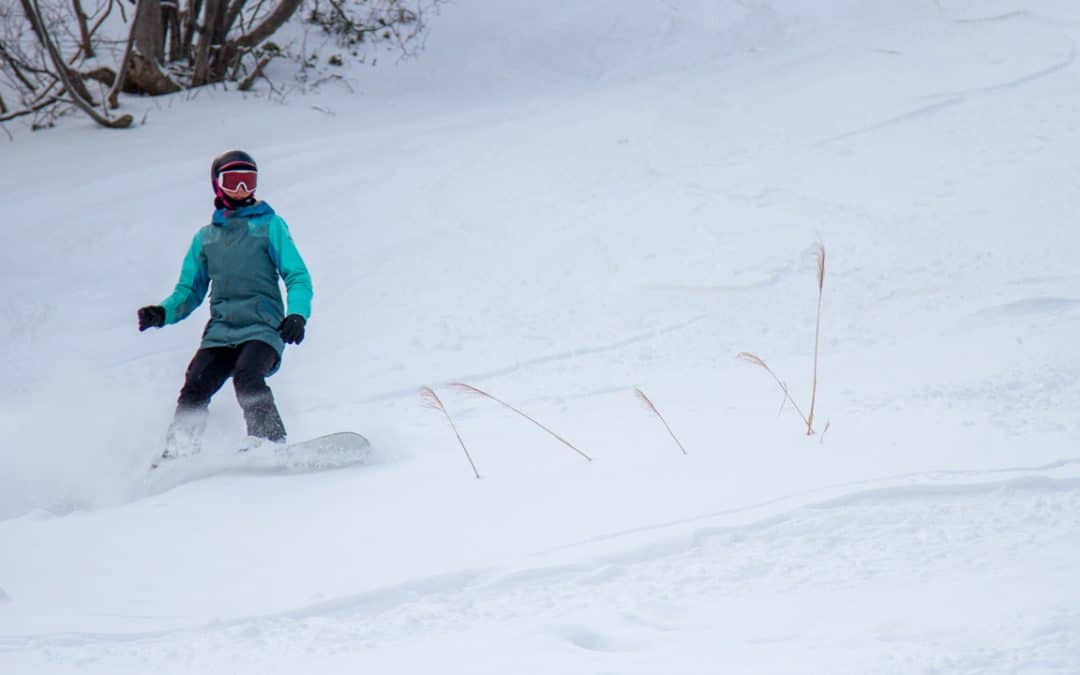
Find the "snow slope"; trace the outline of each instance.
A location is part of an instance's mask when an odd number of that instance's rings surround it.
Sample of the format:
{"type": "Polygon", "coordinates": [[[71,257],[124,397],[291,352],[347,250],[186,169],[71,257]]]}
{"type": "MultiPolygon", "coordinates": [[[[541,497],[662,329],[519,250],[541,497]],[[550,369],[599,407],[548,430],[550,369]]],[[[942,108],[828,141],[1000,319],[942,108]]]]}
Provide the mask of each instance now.
{"type": "MultiPolygon", "coordinates": [[[[130,133],[105,133],[77,120],[0,146],[4,236],[0,330],[7,369],[0,392],[0,671],[24,673],[453,672],[1080,673],[1080,458],[1077,243],[1070,219],[1077,196],[1079,8],[1065,2],[826,0],[498,3],[459,0],[442,10],[421,59],[349,73],[355,94],[332,86],[281,103],[216,92],[163,102],[128,101],[149,123],[130,133]],[[271,382],[293,439],[349,428],[368,435],[378,452],[365,467],[300,475],[229,475],[177,484],[146,479],[207,311],[166,330],[137,334],[133,310],[169,293],[188,241],[210,212],[205,170],[212,156],[233,145],[249,149],[263,166],[260,191],[286,218],[316,280],[310,334],[271,382]],[[740,350],[760,354],[807,405],[816,295],[814,243],[828,247],[818,412],[820,435],[808,439],[766,373],[734,358],[740,350]],[[454,392],[451,381],[475,384],[527,411],[590,454],[591,463],[495,403],[454,392]],[[416,396],[420,386],[434,385],[456,419],[484,479],[476,482],[446,421],[416,396]],[[631,392],[638,385],[654,399],[689,452],[685,455],[631,392]]],[[[242,437],[241,417],[228,389],[214,401],[208,452],[227,453],[242,437]]]]}

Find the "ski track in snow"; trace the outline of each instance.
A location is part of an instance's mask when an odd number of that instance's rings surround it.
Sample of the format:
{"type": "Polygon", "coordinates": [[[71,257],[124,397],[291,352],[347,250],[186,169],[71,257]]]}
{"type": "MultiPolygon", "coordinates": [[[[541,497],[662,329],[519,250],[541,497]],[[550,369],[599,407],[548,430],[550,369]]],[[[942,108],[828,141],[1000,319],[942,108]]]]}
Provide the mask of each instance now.
{"type": "Polygon", "coordinates": [[[1019,480],[1040,480],[1045,473],[1063,469],[1080,468],[1080,457],[1062,459],[1042,465],[1013,467],[985,470],[946,470],[930,472],[919,472],[882,479],[851,481],[781,497],[757,504],[622,531],[569,544],[569,548],[623,537],[627,535],[659,531],[678,525],[685,525],[720,517],[755,513],[767,508],[793,509],[814,504],[826,504],[870,495],[903,494],[905,490],[927,490],[938,489],[951,490],[982,489],[989,485],[996,485],[1002,481],[1019,480]],[[996,481],[986,481],[995,477],[996,481]]]}
{"type": "Polygon", "coordinates": [[[1002,22],[1034,16],[1029,10],[1017,10],[997,15],[984,17],[966,18],[953,18],[952,21],[958,24],[969,24],[992,23],[1002,22]]]}
{"type": "Polygon", "coordinates": [[[878,131],[922,117],[934,114],[944,110],[969,103],[981,97],[1016,88],[1042,80],[1072,67],[1076,61],[1076,43],[1070,40],[1070,48],[1066,58],[1018,78],[997,84],[968,90],[932,95],[941,100],[860,128],[846,132],[815,142],[812,147],[823,147],[878,131]]]}
{"type": "MultiPolygon", "coordinates": [[[[841,608],[847,599],[883,586],[924,603],[951,584],[1017,583],[1016,571],[1032,572],[1016,603],[1022,606],[1027,593],[1038,595],[1039,571],[1053,581],[1072,565],[1053,554],[1056,546],[1080,536],[1080,477],[1029,476],[969,485],[919,485],[855,492],[741,524],[703,526],[631,551],[575,562],[500,571],[475,571],[441,576],[271,616],[254,617],[178,631],[108,635],[84,633],[0,638],[0,665],[10,664],[6,672],[189,672],[225,652],[246,672],[314,659],[360,658],[373,649],[400,647],[417,639],[511,629],[531,640],[548,641],[608,657],[631,672],[640,672],[621,656],[661,653],[684,640],[716,639],[732,648],[768,645],[780,649],[804,650],[819,637],[804,605],[818,602],[817,592],[833,594],[841,608]],[[790,613],[771,622],[752,617],[744,628],[734,631],[727,612],[757,597],[782,597],[790,613]],[[589,621],[598,611],[607,619],[603,626],[589,621]],[[734,633],[713,633],[723,626],[734,633]]],[[[889,660],[879,655],[867,662],[840,657],[834,672],[856,672],[863,666],[880,673],[906,673],[944,668],[953,673],[1006,673],[1018,662],[1040,662],[1048,672],[1067,672],[1080,656],[1080,596],[1075,587],[1063,588],[1053,622],[1025,618],[1019,606],[987,604],[985,614],[1016,632],[1016,638],[1004,644],[981,643],[964,621],[923,621],[900,606],[880,608],[882,624],[854,627],[843,637],[857,654],[861,641],[875,641],[889,622],[907,627],[889,638],[889,660]]],[[[1054,466],[1074,466],[1079,460],[1064,460],[1054,466]]]]}
{"type": "MultiPolygon", "coordinates": [[[[444,386],[454,382],[475,383],[516,374],[529,368],[577,359],[609,352],[616,352],[625,348],[650,341],[688,328],[700,322],[705,316],[701,315],[666,326],[610,343],[579,347],[571,350],[537,357],[516,362],[512,365],[453,378],[434,383],[434,386],[444,386]]],[[[378,394],[358,401],[361,405],[415,397],[420,387],[425,385],[432,386],[429,382],[378,394]]],[[[603,390],[604,392],[621,389],[616,387],[603,390]]]]}

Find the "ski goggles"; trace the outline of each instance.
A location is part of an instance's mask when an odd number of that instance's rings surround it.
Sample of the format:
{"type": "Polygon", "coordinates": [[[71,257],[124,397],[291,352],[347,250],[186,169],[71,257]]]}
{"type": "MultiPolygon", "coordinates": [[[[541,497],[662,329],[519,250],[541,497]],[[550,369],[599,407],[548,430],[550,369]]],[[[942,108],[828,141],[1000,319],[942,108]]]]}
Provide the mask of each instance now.
{"type": "Polygon", "coordinates": [[[218,174],[218,186],[223,190],[227,192],[254,192],[256,188],[257,178],[257,172],[249,169],[240,169],[236,170],[229,170],[223,171],[218,174]]]}

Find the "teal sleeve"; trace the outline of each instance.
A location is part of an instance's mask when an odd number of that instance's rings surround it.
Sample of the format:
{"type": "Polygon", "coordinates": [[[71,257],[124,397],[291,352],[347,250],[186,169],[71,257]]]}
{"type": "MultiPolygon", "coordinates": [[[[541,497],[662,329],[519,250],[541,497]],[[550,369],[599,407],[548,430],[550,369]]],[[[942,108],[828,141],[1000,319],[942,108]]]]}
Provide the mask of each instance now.
{"type": "Polygon", "coordinates": [[[269,225],[269,253],[286,285],[288,307],[287,314],[298,314],[306,319],[310,317],[313,292],[311,279],[305,264],[291,236],[284,220],[276,216],[269,225]]]}
{"type": "Polygon", "coordinates": [[[161,303],[166,313],[165,324],[172,324],[182,320],[192,313],[204,301],[210,282],[208,269],[202,247],[200,233],[197,233],[184,259],[179,280],[173,293],[161,303]]]}

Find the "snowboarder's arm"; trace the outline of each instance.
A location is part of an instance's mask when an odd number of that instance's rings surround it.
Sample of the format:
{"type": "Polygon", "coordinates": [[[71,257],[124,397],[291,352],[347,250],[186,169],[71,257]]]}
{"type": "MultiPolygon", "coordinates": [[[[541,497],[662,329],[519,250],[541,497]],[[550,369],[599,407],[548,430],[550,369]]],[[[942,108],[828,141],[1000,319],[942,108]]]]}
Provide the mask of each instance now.
{"type": "Polygon", "coordinates": [[[166,325],[175,323],[187,317],[202,303],[208,290],[210,281],[208,268],[202,248],[201,232],[196,234],[184,260],[178,282],[173,293],[160,304],[165,310],[165,321],[166,325]]]}
{"type": "Polygon", "coordinates": [[[313,292],[311,279],[305,264],[291,237],[286,224],[280,217],[276,217],[270,222],[269,235],[269,253],[286,285],[288,307],[287,314],[297,314],[306,319],[310,317],[311,303],[313,292]]]}

